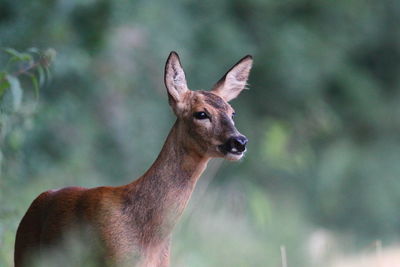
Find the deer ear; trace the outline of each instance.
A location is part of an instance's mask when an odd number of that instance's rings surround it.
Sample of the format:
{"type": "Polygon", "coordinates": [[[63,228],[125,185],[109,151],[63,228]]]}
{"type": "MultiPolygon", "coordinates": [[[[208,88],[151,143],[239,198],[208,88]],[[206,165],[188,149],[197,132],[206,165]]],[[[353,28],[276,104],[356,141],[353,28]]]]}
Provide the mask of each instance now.
{"type": "Polygon", "coordinates": [[[234,65],[213,87],[212,92],[218,95],[228,102],[233,99],[237,97],[243,89],[246,89],[246,85],[252,65],[253,61],[252,56],[247,55],[234,65]]]}
{"type": "Polygon", "coordinates": [[[169,100],[171,105],[173,106],[177,104],[183,100],[184,95],[188,90],[187,84],[184,71],[181,65],[179,57],[176,52],[172,51],[169,56],[166,63],[165,68],[164,82],[167,89],[169,100]]]}

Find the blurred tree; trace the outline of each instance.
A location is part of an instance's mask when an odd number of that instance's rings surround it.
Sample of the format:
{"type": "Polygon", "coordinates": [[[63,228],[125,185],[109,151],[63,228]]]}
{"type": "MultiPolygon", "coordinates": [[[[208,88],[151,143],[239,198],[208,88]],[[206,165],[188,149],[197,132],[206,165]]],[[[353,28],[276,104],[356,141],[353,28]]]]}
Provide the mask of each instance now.
{"type": "MultiPolygon", "coordinates": [[[[269,227],[287,226],[295,244],[308,229],[303,224],[289,225],[294,220],[296,211],[304,214],[302,221],[353,235],[362,240],[381,239],[385,241],[399,239],[400,235],[396,204],[400,194],[399,140],[400,62],[399,30],[400,4],[393,0],[371,1],[263,0],[229,1],[113,1],[109,0],[33,1],[2,0],[0,4],[0,45],[24,50],[29,46],[52,46],[59,52],[51,90],[42,90],[38,116],[35,124],[23,140],[19,154],[8,159],[3,174],[10,183],[2,185],[2,195],[17,206],[12,212],[2,213],[9,221],[0,227],[0,239],[11,251],[12,237],[18,220],[34,196],[48,188],[76,184],[87,186],[103,184],[122,184],[141,174],[154,159],[172,123],[173,115],[168,109],[162,80],[164,59],[171,50],[177,50],[181,55],[190,87],[194,89],[207,89],[222,76],[225,69],[246,54],[254,54],[255,64],[250,80],[250,90],[233,103],[237,113],[237,126],[250,139],[248,156],[241,164],[224,164],[211,187],[234,191],[229,186],[236,183],[241,187],[250,189],[238,201],[249,213],[242,212],[255,234],[242,231],[246,237],[253,236],[253,244],[274,244],[278,249],[282,241],[289,242],[290,238],[280,236],[269,227]],[[22,184],[26,186],[22,199],[18,199],[9,188],[17,188],[22,184]],[[267,207],[276,208],[277,212],[261,212],[267,207]],[[280,210],[288,210],[288,215],[281,214],[280,210]]],[[[224,264],[209,258],[210,263],[224,264]]]]}
{"type": "Polygon", "coordinates": [[[20,126],[28,124],[33,111],[33,106],[28,102],[22,103],[24,92],[27,93],[26,87],[29,86],[25,78],[27,78],[30,84],[33,89],[35,98],[39,98],[39,88],[44,86],[46,82],[50,77],[49,67],[55,56],[55,52],[52,48],[42,52],[35,48],[28,49],[28,52],[21,53],[11,48],[4,48],[2,51],[8,55],[6,63],[4,64],[4,69],[0,71],[0,158],[3,158],[2,150],[17,150],[21,145],[22,134],[20,126]]]}

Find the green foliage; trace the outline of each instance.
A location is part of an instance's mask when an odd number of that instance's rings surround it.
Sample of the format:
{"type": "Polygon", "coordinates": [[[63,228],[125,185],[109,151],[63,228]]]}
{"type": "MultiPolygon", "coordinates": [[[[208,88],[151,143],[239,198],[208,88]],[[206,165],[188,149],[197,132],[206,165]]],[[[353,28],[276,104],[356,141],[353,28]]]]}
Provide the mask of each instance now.
{"type": "Polygon", "coordinates": [[[4,144],[5,140],[10,132],[15,131],[10,137],[8,145],[15,149],[19,146],[18,137],[18,129],[14,128],[19,125],[13,125],[15,120],[14,117],[20,115],[24,120],[26,116],[22,107],[23,103],[22,103],[24,92],[31,88],[33,89],[36,100],[39,96],[39,88],[44,86],[45,82],[49,80],[49,66],[55,56],[55,52],[52,48],[47,50],[42,53],[38,49],[34,48],[29,49],[28,52],[23,53],[11,48],[5,48],[1,50],[8,55],[7,62],[4,67],[0,72],[0,150],[7,144],[4,144]],[[31,82],[26,84],[26,77],[31,82]],[[21,87],[23,82],[25,90],[21,87]]]}
{"type": "Polygon", "coordinates": [[[227,198],[204,205],[205,211],[184,220],[176,233],[174,261],[178,264],[182,261],[205,266],[234,265],[226,258],[230,257],[244,265],[249,256],[258,266],[267,258],[274,267],[279,261],[278,251],[281,245],[288,246],[289,266],[307,266],[305,251],[300,251],[313,227],[322,227],[356,239],[361,248],[376,238],[382,239],[384,245],[400,239],[398,211],[400,183],[399,150],[400,53],[398,28],[400,17],[400,5],[395,1],[325,1],[295,0],[147,1],[76,0],[66,1],[18,1],[6,0],[0,2],[0,45],[24,51],[27,46],[53,47],[59,52],[52,85],[47,91],[45,85],[48,75],[44,67],[31,72],[35,78],[25,74],[14,78],[11,74],[39,58],[32,50],[25,53],[9,50],[0,55],[1,66],[6,66],[9,59],[16,57],[0,75],[0,97],[9,99],[0,119],[1,125],[13,118],[13,126],[2,142],[2,170],[0,182],[0,244],[0,265],[11,265],[13,236],[19,220],[34,197],[44,190],[70,185],[90,186],[127,183],[144,172],[155,158],[174,120],[168,106],[162,80],[164,60],[171,50],[179,51],[191,89],[209,89],[234,62],[246,54],[254,55],[255,63],[250,79],[250,89],[232,103],[238,115],[236,125],[250,139],[247,157],[239,164],[224,164],[208,190],[241,198],[236,204],[247,208],[237,214],[227,198]],[[35,88],[42,88],[37,108],[24,96],[31,95],[35,99],[35,88]],[[208,218],[211,229],[203,229],[202,218],[208,218]],[[220,215],[206,212],[214,207],[221,207],[220,215]],[[225,254],[218,255],[218,249],[227,243],[225,254]],[[34,124],[31,118],[32,110],[38,110],[34,124]],[[238,184],[241,190],[229,188],[238,184]]]}

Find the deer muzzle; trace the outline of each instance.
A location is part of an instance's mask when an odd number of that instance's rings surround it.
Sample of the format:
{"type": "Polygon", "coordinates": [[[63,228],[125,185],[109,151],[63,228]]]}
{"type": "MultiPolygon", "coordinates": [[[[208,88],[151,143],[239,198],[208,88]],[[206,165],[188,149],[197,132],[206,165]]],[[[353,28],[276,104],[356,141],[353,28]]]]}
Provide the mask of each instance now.
{"type": "Polygon", "coordinates": [[[225,154],[229,153],[237,155],[241,155],[244,151],[245,153],[247,142],[248,144],[248,140],[245,136],[241,135],[238,135],[240,136],[234,136],[229,138],[226,143],[220,146],[220,150],[225,154]]]}

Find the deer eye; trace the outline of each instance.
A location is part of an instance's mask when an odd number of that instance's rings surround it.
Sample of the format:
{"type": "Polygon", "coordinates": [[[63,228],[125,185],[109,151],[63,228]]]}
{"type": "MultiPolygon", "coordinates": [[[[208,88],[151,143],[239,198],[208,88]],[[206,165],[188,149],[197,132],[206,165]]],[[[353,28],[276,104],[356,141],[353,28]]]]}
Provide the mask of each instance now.
{"type": "Polygon", "coordinates": [[[195,118],[199,120],[207,119],[211,118],[204,112],[196,112],[193,114],[194,118],[195,118]]]}

